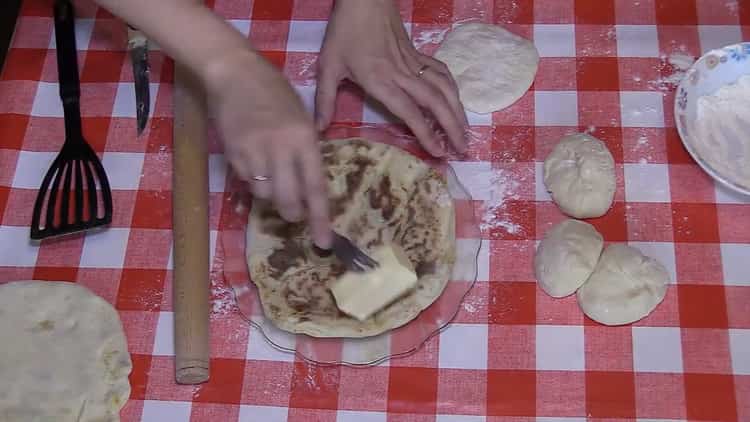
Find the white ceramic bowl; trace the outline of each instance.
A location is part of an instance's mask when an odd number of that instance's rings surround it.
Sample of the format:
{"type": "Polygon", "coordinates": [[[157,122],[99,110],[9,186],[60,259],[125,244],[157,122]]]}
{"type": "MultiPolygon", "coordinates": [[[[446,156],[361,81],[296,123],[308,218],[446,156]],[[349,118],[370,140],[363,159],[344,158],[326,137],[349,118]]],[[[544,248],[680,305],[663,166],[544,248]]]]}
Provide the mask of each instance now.
{"type": "Polygon", "coordinates": [[[738,181],[737,175],[732,174],[725,170],[715,168],[699,154],[702,145],[706,145],[704,139],[699,139],[693,127],[697,114],[697,102],[700,97],[713,94],[722,86],[736,82],[741,76],[750,74],[750,42],[746,42],[728,46],[707,52],[690,68],[678,87],[674,107],[676,124],[683,144],[689,153],[702,169],[718,182],[739,193],[750,196],[750,186],[745,186],[738,181]]]}

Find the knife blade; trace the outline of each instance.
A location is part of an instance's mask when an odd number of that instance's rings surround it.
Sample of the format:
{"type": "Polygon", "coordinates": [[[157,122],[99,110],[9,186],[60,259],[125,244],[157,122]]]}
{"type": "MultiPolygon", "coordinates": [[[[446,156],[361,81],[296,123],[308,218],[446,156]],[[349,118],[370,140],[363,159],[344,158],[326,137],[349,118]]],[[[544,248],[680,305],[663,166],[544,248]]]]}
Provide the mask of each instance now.
{"type": "Polygon", "coordinates": [[[148,59],[148,41],[144,34],[135,28],[128,26],[128,48],[132,64],[135,90],[137,125],[138,136],[142,133],[145,128],[148,118],[150,110],[150,102],[149,77],[150,71],[148,59]]]}

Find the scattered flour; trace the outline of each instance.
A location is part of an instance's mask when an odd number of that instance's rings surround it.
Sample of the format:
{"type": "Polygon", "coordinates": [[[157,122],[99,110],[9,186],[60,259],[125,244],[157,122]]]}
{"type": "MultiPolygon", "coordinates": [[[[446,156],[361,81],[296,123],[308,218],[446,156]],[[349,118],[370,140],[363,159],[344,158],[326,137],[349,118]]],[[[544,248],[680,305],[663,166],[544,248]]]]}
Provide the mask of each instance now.
{"type": "Polygon", "coordinates": [[[481,132],[475,130],[470,127],[468,128],[467,128],[465,132],[465,136],[467,137],[467,145],[470,147],[475,145],[480,142],[481,142],[482,138],[482,136],[481,132]]]}
{"type": "Polygon", "coordinates": [[[646,153],[652,151],[652,147],[647,136],[643,134],[641,134],[636,141],[636,143],[631,147],[631,151],[636,155],[641,155],[641,157],[638,161],[639,164],[645,164],[649,163],[652,159],[652,155],[642,156],[646,153]]]}
{"type": "Polygon", "coordinates": [[[657,70],[661,72],[671,65],[672,73],[666,76],[663,76],[649,82],[651,88],[664,92],[672,91],[684,78],[688,69],[690,68],[695,61],[695,57],[689,54],[678,51],[672,53],[668,56],[663,56],[662,61],[657,70]]]}
{"type": "Polygon", "coordinates": [[[214,317],[226,315],[232,311],[234,307],[234,296],[232,290],[224,285],[222,281],[215,278],[217,277],[211,277],[210,281],[211,295],[211,317],[214,317]]]}
{"type": "Polygon", "coordinates": [[[484,232],[500,229],[504,230],[510,234],[516,234],[521,230],[521,226],[510,220],[506,212],[506,201],[519,199],[518,189],[520,185],[519,181],[515,180],[514,176],[510,171],[498,169],[499,170],[492,170],[489,174],[485,175],[489,181],[490,198],[485,203],[480,228],[484,232]]]}
{"type": "Polygon", "coordinates": [[[311,390],[315,390],[318,389],[317,379],[312,364],[305,363],[306,371],[304,378],[304,382],[307,388],[311,390]]]}
{"type": "Polygon", "coordinates": [[[685,71],[689,69],[695,61],[695,57],[691,55],[679,52],[675,52],[670,54],[667,59],[669,64],[670,64],[680,71],[685,71]]]}
{"type": "Polygon", "coordinates": [[[429,30],[423,31],[416,36],[413,41],[415,48],[419,49],[425,45],[430,44],[440,44],[443,40],[449,28],[441,29],[429,30]]]}
{"type": "Polygon", "coordinates": [[[301,80],[294,82],[298,85],[303,86],[311,86],[316,84],[315,73],[315,69],[313,68],[318,58],[314,56],[306,56],[301,60],[297,75],[301,80]],[[313,69],[311,72],[311,67],[313,69]]]}

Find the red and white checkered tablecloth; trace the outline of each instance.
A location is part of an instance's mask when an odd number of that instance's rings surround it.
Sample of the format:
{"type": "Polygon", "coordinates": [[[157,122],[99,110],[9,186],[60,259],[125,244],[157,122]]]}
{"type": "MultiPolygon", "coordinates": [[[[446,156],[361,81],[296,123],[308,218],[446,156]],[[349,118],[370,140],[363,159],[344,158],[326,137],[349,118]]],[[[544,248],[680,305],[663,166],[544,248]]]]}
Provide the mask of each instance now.
{"type": "MultiPolygon", "coordinates": [[[[63,141],[63,118],[58,94],[50,0],[25,0],[0,83],[0,281],[30,279],[67,280],[84,284],[116,306],[124,324],[134,365],[131,398],[121,414],[124,421],[163,422],[196,421],[297,421],[576,422],[588,420],[691,421],[750,421],[750,202],[717,186],[695,164],[682,147],[673,120],[673,92],[658,81],[674,72],[664,57],[680,51],[696,56],[711,48],[750,39],[750,0],[401,0],[401,11],[412,37],[422,51],[432,53],[450,25],[471,20],[499,24],[534,41],[542,57],[535,85],[517,104],[493,115],[469,115],[476,138],[468,159],[454,165],[479,205],[494,194],[485,174],[503,174],[512,191],[497,212],[504,223],[484,231],[478,280],[454,324],[413,355],[372,368],[316,367],[273,349],[238,314],[223,306],[221,255],[213,258],[212,282],[216,301],[212,315],[212,379],[201,387],[174,385],[171,298],[171,213],[172,63],[157,52],[151,52],[153,116],[143,137],[135,138],[135,103],[123,23],[88,2],[78,1],[77,31],[85,135],[102,157],[113,188],[115,210],[113,226],[105,232],[35,247],[28,242],[32,205],[43,174],[63,141]],[[606,216],[592,221],[608,242],[627,242],[662,261],[674,278],[664,301],[651,316],[631,326],[604,327],[582,316],[573,297],[554,301],[536,287],[531,266],[536,241],[562,216],[543,190],[540,164],[562,134],[587,129],[606,142],[617,162],[618,187],[614,205],[606,216]]],[[[244,34],[291,79],[308,105],[312,104],[316,58],[332,1],[328,0],[214,0],[210,5],[244,34]]],[[[210,169],[212,251],[218,256],[227,184],[226,165],[213,135],[210,169]]],[[[391,123],[375,108],[364,104],[362,91],[346,85],[339,98],[335,121],[381,125],[391,123]]],[[[7,388],[11,380],[0,380],[0,388],[7,388]]]]}

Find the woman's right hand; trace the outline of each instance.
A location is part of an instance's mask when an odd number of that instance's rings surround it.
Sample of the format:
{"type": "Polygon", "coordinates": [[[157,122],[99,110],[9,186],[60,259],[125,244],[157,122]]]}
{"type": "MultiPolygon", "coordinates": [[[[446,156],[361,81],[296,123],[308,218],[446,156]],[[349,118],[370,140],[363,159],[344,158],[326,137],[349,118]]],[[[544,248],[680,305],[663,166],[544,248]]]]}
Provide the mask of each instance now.
{"type": "Polygon", "coordinates": [[[315,243],[321,248],[328,248],[332,241],[325,181],[322,169],[317,133],[299,98],[281,74],[249,46],[247,39],[200,2],[177,0],[95,0],[102,6],[142,31],[176,61],[186,66],[201,80],[206,90],[211,111],[218,119],[218,126],[224,141],[226,157],[240,177],[249,182],[255,196],[273,200],[281,215],[288,220],[297,221],[307,217],[315,243]],[[269,181],[254,181],[253,176],[269,176],[269,181]]]}
{"type": "Polygon", "coordinates": [[[288,221],[298,221],[307,218],[315,245],[325,249],[330,248],[332,240],[328,199],[317,133],[312,118],[306,111],[299,97],[280,72],[256,53],[248,49],[227,55],[224,59],[211,65],[204,76],[209,106],[217,119],[218,127],[224,142],[225,156],[239,177],[248,182],[254,196],[272,200],[281,216],[288,221]],[[255,176],[268,177],[265,181],[254,180],[255,176]]]}

